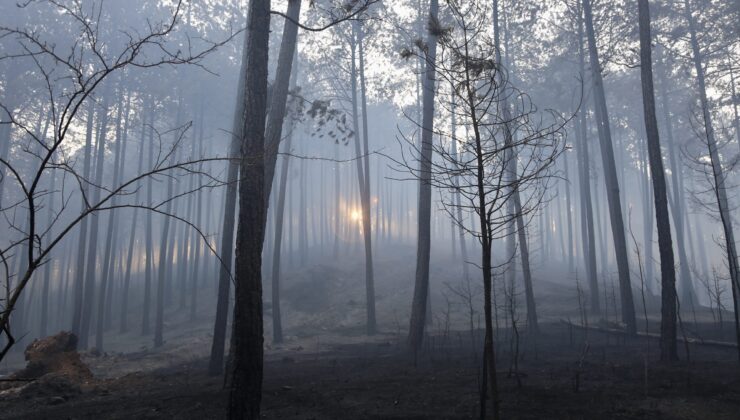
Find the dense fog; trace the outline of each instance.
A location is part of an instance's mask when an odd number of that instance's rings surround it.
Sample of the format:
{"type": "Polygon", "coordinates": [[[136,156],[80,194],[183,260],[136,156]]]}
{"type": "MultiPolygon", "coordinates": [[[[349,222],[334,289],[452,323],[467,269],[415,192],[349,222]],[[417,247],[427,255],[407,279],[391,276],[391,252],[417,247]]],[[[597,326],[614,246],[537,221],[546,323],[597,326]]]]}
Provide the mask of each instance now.
{"type": "MultiPolygon", "coordinates": [[[[679,359],[723,363],[736,373],[740,278],[736,247],[740,80],[739,6],[736,1],[470,0],[250,0],[34,0],[0,3],[0,369],[12,384],[35,341],[67,331],[91,378],[121,381],[129,373],[176,375],[193,371],[209,398],[190,411],[164,402],[153,417],[346,418],[353,411],[369,418],[546,418],[513,402],[516,394],[541,403],[543,386],[537,373],[566,365],[562,379],[588,400],[589,364],[622,363],[635,369],[634,393],[661,399],[659,384],[679,359]],[[469,399],[451,412],[431,393],[426,402],[404,406],[404,386],[391,377],[422,381],[427,368],[441,378],[454,378],[452,365],[466,372],[469,399]],[[417,369],[409,373],[394,364],[348,377],[362,382],[357,391],[297,391],[288,371],[308,382],[345,357],[350,370],[384,358],[417,369]],[[317,402],[334,392],[344,398],[386,385],[386,378],[399,388],[390,396],[353,404],[317,402]],[[649,382],[648,365],[669,366],[649,382]]],[[[85,381],[77,398],[65,396],[46,411],[6,397],[7,418],[145,417],[144,412],[111,411],[85,381]]],[[[551,418],[613,418],[614,411],[579,412],[566,403],[551,418]]],[[[730,380],[692,364],[692,380],[730,380]]],[[[172,385],[150,393],[158,401],[183,393],[172,385]]],[[[725,419],[722,404],[696,416],[725,419]]],[[[730,413],[740,405],[736,395],[723,401],[730,413]]],[[[440,379],[440,389],[458,389],[460,385],[440,379]]],[[[150,386],[120,382],[120,390],[150,386]]],[[[651,417],[628,410],[628,418],[651,417]]],[[[604,387],[619,382],[607,374],[604,387]]],[[[106,395],[122,395],[111,384],[106,395]]]]}

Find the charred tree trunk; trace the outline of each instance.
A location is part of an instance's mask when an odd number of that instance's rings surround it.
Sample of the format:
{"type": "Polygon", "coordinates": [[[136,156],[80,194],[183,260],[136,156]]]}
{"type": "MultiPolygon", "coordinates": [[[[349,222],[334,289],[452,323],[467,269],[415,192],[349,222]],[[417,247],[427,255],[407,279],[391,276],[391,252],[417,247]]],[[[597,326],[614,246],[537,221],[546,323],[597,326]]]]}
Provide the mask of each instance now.
{"type": "Polygon", "coordinates": [[[427,303],[429,288],[429,269],[431,245],[430,225],[431,221],[431,200],[432,196],[431,171],[433,144],[435,84],[437,42],[438,34],[433,26],[437,21],[439,6],[437,0],[430,0],[429,13],[429,28],[427,28],[427,41],[426,64],[424,72],[423,89],[423,109],[422,113],[421,154],[419,161],[419,190],[416,274],[408,341],[410,347],[415,356],[422,344],[426,322],[427,303]]]}
{"type": "Polygon", "coordinates": [[[259,419],[263,373],[263,350],[262,261],[265,220],[265,126],[267,99],[268,53],[270,22],[270,0],[252,0],[249,5],[248,20],[246,35],[246,62],[244,100],[243,138],[241,142],[239,196],[239,210],[236,243],[235,278],[235,298],[232,340],[233,350],[229,375],[230,382],[228,413],[230,419],[259,419]]]}
{"type": "Polygon", "coordinates": [[[676,298],[674,259],[667,199],[667,191],[660,144],[655,106],[652,66],[651,36],[649,4],[647,0],[638,0],[642,91],[647,138],[648,153],[653,184],[661,269],[661,301],[662,305],[661,314],[661,333],[660,344],[662,361],[677,361],[676,298]]]}
{"type": "Polygon", "coordinates": [[[617,172],[615,162],[608,114],[598,53],[596,43],[591,6],[591,0],[583,0],[586,33],[588,41],[597,123],[599,135],[609,211],[619,276],[619,283],[621,302],[622,321],[630,334],[636,333],[636,319],[630,279],[629,263],[617,172]]]}

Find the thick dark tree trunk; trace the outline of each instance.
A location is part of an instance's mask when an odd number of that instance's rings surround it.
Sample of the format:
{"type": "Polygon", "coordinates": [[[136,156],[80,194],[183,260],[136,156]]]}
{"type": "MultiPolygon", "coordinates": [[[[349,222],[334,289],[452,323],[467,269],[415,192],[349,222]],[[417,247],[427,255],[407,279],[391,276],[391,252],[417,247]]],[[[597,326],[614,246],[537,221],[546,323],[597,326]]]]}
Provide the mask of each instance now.
{"type": "Polygon", "coordinates": [[[235,298],[232,340],[233,350],[229,375],[230,383],[228,413],[230,419],[259,419],[263,373],[263,340],[262,275],[262,257],[265,221],[265,125],[267,101],[268,51],[270,24],[270,0],[252,0],[249,5],[247,29],[244,108],[243,135],[240,158],[239,211],[236,242],[235,277],[235,298]]]}
{"type": "Polygon", "coordinates": [[[668,209],[666,184],[657,124],[652,69],[652,57],[650,16],[648,0],[638,0],[642,92],[647,138],[648,155],[650,160],[650,170],[652,175],[661,268],[661,287],[662,291],[661,300],[662,305],[661,314],[661,333],[660,344],[662,361],[672,361],[677,359],[676,300],[675,272],[670,223],[668,209]]]}

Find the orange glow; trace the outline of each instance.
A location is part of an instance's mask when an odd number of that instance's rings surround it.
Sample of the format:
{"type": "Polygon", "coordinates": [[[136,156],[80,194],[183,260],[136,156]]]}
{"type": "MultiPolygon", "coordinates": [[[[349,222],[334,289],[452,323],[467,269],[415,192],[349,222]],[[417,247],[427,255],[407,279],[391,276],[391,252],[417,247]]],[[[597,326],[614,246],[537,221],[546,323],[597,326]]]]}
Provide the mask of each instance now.
{"type": "Polygon", "coordinates": [[[350,211],[350,217],[352,221],[359,222],[361,219],[361,213],[359,210],[355,209],[354,209],[350,211]]]}

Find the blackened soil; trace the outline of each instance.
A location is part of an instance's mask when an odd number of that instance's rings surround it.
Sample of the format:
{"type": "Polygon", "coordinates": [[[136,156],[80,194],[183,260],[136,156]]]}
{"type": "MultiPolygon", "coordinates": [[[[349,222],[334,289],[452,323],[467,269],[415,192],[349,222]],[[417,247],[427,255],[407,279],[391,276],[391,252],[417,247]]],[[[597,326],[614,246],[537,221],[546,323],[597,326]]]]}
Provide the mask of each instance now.
{"type": "MultiPolygon", "coordinates": [[[[687,355],[685,346],[680,346],[681,362],[671,365],[657,363],[657,342],[643,339],[626,339],[593,331],[573,330],[562,324],[541,325],[542,333],[538,339],[523,338],[520,343],[518,373],[512,362],[512,349],[516,348],[507,329],[497,337],[497,368],[503,419],[740,419],[740,372],[735,349],[692,344],[687,355]]],[[[386,341],[375,339],[365,343],[334,346],[330,351],[310,353],[300,348],[269,357],[266,363],[262,410],[265,419],[470,419],[479,417],[480,344],[473,346],[470,332],[452,332],[433,336],[415,362],[404,350],[402,337],[388,335],[386,341]]],[[[224,418],[227,393],[222,386],[223,378],[206,376],[206,360],[84,384],[81,393],[62,395],[22,394],[4,395],[0,401],[0,419],[135,419],[162,418],[202,420],[224,418]]]]}

